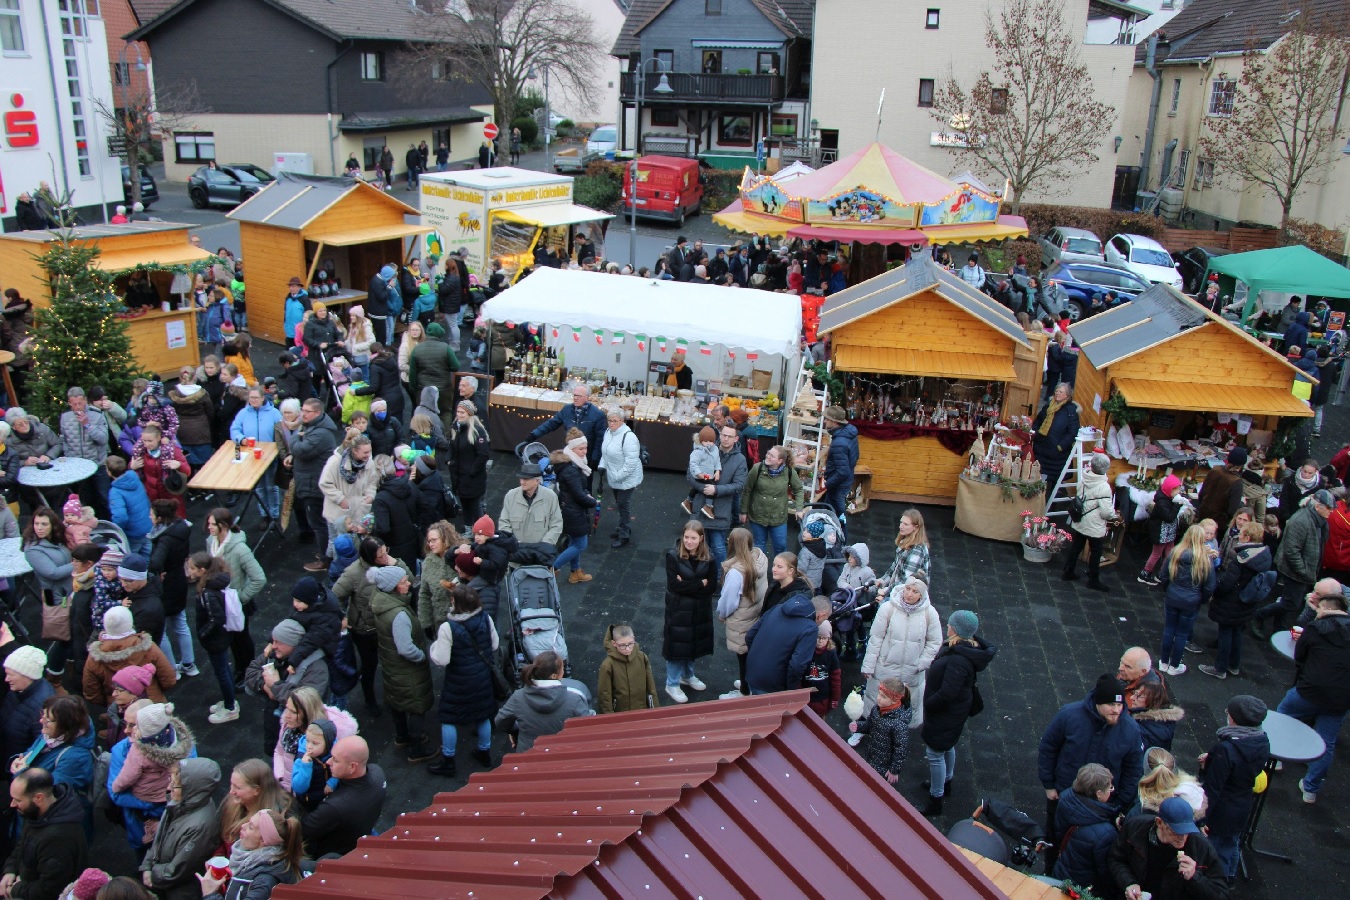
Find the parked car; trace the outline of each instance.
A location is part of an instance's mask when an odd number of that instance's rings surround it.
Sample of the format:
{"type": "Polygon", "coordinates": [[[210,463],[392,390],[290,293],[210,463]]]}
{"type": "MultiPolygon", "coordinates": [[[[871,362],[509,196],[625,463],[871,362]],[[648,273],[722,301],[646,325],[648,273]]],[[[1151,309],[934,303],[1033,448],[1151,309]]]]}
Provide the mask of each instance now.
{"type": "Polygon", "coordinates": [[[1056,263],[1044,271],[1041,276],[1047,288],[1046,292],[1055,308],[1048,311],[1055,315],[1062,309],[1067,310],[1071,320],[1077,321],[1104,310],[1102,299],[1108,291],[1114,292],[1120,302],[1130,300],[1150,287],[1149,283],[1124,267],[1104,262],[1100,263],[1056,263]]]}
{"type": "Polygon", "coordinates": [[[610,124],[598,126],[588,137],[585,147],[585,154],[598,154],[608,159],[613,159],[618,146],[617,125],[610,124]]]}
{"type": "MultiPolygon", "coordinates": [[[[152,203],[159,201],[159,194],[155,180],[146,166],[139,165],[141,197],[140,201],[144,207],[148,209],[152,203]]],[[[130,167],[125,164],[121,166],[121,171],[125,200],[129,207],[131,203],[132,191],[131,172],[130,167]]]]}
{"type": "Polygon", "coordinates": [[[1175,260],[1183,280],[1183,292],[1189,294],[1197,294],[1201,292],[1210,261],[1214,258],[1231,253],[1227,249],[1197,246],[1188,249],[1176,255],[1175,260]]]}
{"type": "MultiPolygon", "coordinates": [[[[699,214],[703,193],[703,182],[697,160],[685,158],[656,155],[648,155],[638,159],[636,165],[638,180],[636,200],[638,217],[674,222],[682,227],[687,217],[699,214]]],[[[631,213],[634,202],[630,180],[633,167],[624,166],[622,201],[625,214],[631,213]]]]}
{"type": "Polygon", "coordinates": [[[1119,234],[1112,237],[1105,246],[1106,261],[1120,265],[1149,282],[1168,284],[1179,291],[1183,290],[1183,279],[1170,253],[1156,240],[1137,234],[1119,234]]]}
{"type": "Polygon", "coordinates": [[[1040,246],[1043,265],[1047,267],[1058,262],[1104,262],[1104,256],[1102,242],[1096,235],[1087,230],[1056,225],[1036,240],[1040,246]]]}
{"type": "Polygon", "coordinates": [[[214,169],[207,167],[200,168],[188,178],[189,197],[195,208],[201,209],[217,205],[238,205],[263,189],[275,179],[271,174],[260,167],[250,164],[226,164],[214,169]]]}

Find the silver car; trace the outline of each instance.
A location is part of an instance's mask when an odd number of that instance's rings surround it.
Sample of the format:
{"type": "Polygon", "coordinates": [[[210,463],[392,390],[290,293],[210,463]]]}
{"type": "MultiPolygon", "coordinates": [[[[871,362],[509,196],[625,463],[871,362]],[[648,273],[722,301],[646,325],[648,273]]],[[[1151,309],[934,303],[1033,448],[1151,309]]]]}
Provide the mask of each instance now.
{"type": "Polygon", "coordinates": [[[1058,262],[1070,263],[1077,262],[1103,262],[1105,258],[1102,241],[1093,233],[1084,229],[1056,225],[1036,240],[1040,246],[1043,265],[1047,267],[1058,262]]]}

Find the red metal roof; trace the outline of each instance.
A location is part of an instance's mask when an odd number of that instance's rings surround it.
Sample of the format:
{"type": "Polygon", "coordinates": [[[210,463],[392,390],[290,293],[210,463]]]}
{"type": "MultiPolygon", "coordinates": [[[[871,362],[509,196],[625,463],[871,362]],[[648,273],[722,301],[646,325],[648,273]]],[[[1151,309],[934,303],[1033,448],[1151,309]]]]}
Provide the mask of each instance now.
{"type": "Polygon", "coordinates": [[[392,828],[338,860],[321,863],[314,875],[297,885],[277,887],[276,900],[313,897],[448,898],[726,897],[745,896],[1004,897],[1002,893],[806,706],[807,690],[568,721],[563,731],[487,773],[476,774],[457,792],[440,794],[426,810],[401,816],[392,828]]]}

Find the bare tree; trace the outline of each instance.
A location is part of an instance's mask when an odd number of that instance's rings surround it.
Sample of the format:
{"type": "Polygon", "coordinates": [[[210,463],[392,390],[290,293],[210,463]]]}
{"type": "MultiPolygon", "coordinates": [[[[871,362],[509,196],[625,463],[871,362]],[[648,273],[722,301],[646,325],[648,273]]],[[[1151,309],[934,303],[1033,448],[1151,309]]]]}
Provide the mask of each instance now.
{"type": "Polygon", "coordinates": [[[1344,37],[1347,7],[1342,6],[1338,17],[1315,18],[1309,11],[1298,14],[1290,23],[1290,30],[1266,51],[1250,46],[1244,51],[1242,76],[1218,102],[1230,112],[1208,117],[1208,132],[1198,141],[1201,154],[1214,162],[1215,172],[1239,191],[1252,182],[1261,186],[1281,203],[1281,232],[1289,231],[1292,205],[1304,189],[1325,184],[1331,166],[1337,157],[1344,125],[1338,114],[1346,98],[1347,82],[1350,78],[1350,49],[1344,37]]]}
{"type": "Polygon", "coordinates": [[[120,146],[122,162],[130,168],[130,193],[127,202],[133,204],[141,200],[141,185],[139,175],[140,150],[152,142],[159,142],[176,130],[193,130],[193,117],[210,111],[201,102],[194,80],[185,83],[167,86],[152,94],[148,86],[137,89],[127,88],[120,106],[112,106],[104,100],[96,98],[93,102],[98,114],[108,126],[113,140],[120,146]]]}
{"type": "Polygon", "coordinates": [[[506,131],[516,114],[516,102],[529,77],[548,68],[551,92],[556,91],[574,105],[594,105],[600,65],[609,49],[597,38],[596,27],[589,13],[575,0],[420,0],[418,6],[426,15],[425,40],[409,44],[390,69],[399,90],[407,96],[428,96],[429,73],[439,66],[442,76],[469,80],[489,90],[494,103],[494,120],[506,131]]]}
{"type": "Polygon", "coordinates": [[[982,71],[969,91],[951,76],[936,93],[932,114],[959,142],[958,154],[964,164],[1001,176],[1011,186],[1011,212],[1017,213],[1026,194],[1033,189],[1043,194],[1064,193],[1072,179],[1099,159],[1097,151],[1116,120],[1116,110],[1097,100],[1092,80],[1078,53],[1078,41],[1070,34],[1063,17],[1062,0],[1009,0],[996,19],[986,11],[986,44],[994,53],[994,72],[982,71]]]}

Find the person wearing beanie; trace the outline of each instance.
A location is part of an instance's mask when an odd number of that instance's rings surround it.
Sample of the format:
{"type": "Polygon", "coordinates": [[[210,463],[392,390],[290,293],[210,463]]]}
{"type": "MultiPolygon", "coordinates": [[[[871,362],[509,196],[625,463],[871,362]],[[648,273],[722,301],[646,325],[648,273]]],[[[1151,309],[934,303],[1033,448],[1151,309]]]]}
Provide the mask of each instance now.
{"type": "Polygon", "coordinates": [[[214,760],[202,758],[188,758],[179,763],[177,779],[171,783],[169,801],[152,844],[140,865],[143,883],[157,896],[170,900],[196,900],[202,896],[197,874],[205,870],[205,864],[220,843],[220,812],[211,798],[221,779],[220,767],[214,760]]]}
{"type": "Polygon", "coordinates": [[[1190,505],[1182,493],[1183,483],[1176,475],[1167,475],[1154,495],[1152,508],[1149,514],[1148,527],[1153,546],[1147,561],[1137,577],[1138,582],[1154,588],[1161,583],[1157,575],[1158,568],[1174,546],[1177,535],[1177,518],[1182,509],[1190,505]]]}
{"type": "MultiPolygon", "coordinates": [[[[1109,802],[1120,812],[1128,811],[1133,805],[1138,792],[1138,782],[1143,773],[1144,754],[1139,727],[1124,708],[1124,689],[1115,674],[1102,674],[1084,699],[1062,706],[1043,733],[1038,750],[1038,774],[1047,796],[1046,821],[1051,843],[1058,846],[1060,836],[1055,826],[1059,794],[1070,791],[1080,769],[1088,763],[1099,763],[1111,772],[1115,791],[1109,802]]],[[[1055,858],[1047,858],[1047,867],[1053,870],[1055,858]]],[[[1053,848],[1046,855],[1058,857],[1053,848]]]]}
{"type": "Polygon", "coordinates": [[[102,887],[108,884],[111,878],[107,873],[100,869],[94,868],[86,868],[80,876],[68,889],[62,896],[68,895],[72,900],[95,900],[102,887]]]}
{"type": "Polygon", "coordinates": [[[701,500],[701,514],[708,519],[716,518],[711,498],[703,495],[702,487],[708,484],[715,484],[720,476],[721,468],[721,456],[718,448],[717,435],[712,427],[703,426],[698,433],[690,455],[687,470],[689,481],[698,483],[691,487],[687,498],[680,505],[687,515],[693,515],[693,504],[701,500]]]}
{"type": "Polygon", "coordinates": [[[426,738],[421,719],[432,707],[434,699],[425,632],[418,625],[415,611],[411,608],[410,579],[403,567],[390,565],[371,567],[365,576],[376,588],[371,600],[371,610],[374,615],[385,703],[391,710],[394,724],[396,745],[406,747],[406,758],[409,763],[418,763],[436,756],[438,751],[426,738]]]}
{"type": "MultiPolygon", "coordinates": [[[[145,686],[144,696],[158,703],[164,702],[165,692],[177,683],[179,676],[177,669],[168,659],[151,635],[137,628],[138,623],[131,609],[119,605],[107,610],[103,616],[103,626],[98,638],[89,645],[89,655],[83,671],[82,689],[85,699],[92,705],[106,706],[113,701],[114,691],[118,686],[114,679],[122,670],[134,667],[148,667],[154,674],[145,686]]],[[[126,675],[132,685],[139,681],[140,674],[126,675]]]]}
{"type": "Polygon", "coordinates": [[[341,630],[342,612],[329,592],[313,576],[302,576],[292,588],[292,612],[290,621],[298,623],[303,630],[303,635],[288,658],[290,666],[297,666],[315,650],[323,650],[325,661],[335,659],[341,630]]]}
{"type": "Polygon", "coordinates": [[[460,363],[454,348],[445,342],[445,329],[436,321],[425,328],[426,337],[412,349],[408,363],[408,384],[411,396],[419,397],[425,387],[437,388],[438,402],[437,412],[443,432],[448,430],[454,419],[455,389],[455,374],[459,369],[460,363]]]}
{"type": "Polygon", "coordinates": [[[852,490],[855,478],[855,470],[859,459],[858,432],[856,427],[847,423],[845,411],[840,406],[830,405],[824,411],[824,426],[831,439],[825,463],[824,476],[825,493],[823,501],[831,507],[847,532],[846,518],[848,493],[852,490]]]}
{"type": "MultiPolygon", "coordinates": [[[[372,401],[365,434],[371,439],[373,456],[394,455],[396,448],[408,442],[408,436],[401,420],[390,413],[390,401],[377,395],[372,401]]],[[[361,396],[376,394],[375,381],[383,377],[377,372],[371,376],[371,382],[354,384],[351,389],[354,394],[361,396]]]]}
{"type": "Polygon", "coordinates": [[[998,649],[977,637],[979,619],[970,610],[956,610],[949,619],[944,643],[926,672],[923,700],[924,714],[920,734],[929,768],[928,803],[922,813],[927,816],[940,815],[954,776],[956,758],[955,749],[968,719],[984,707],[976,685],[978,672],[985,671],[998,649]]]}
{"type": "Polygon", "coordinates": [[[283,708],[295,689],[302,686],[312,687],[323,697],[329,693],[330,673],[323,649],[314,649],[297,664],[290,663],[297,648],[307,637],[304,627],[295,618],[286,618],[277,623],[271,631],[271,640],[259,655],[248,665],[244,680],[246,692],[262,700],[262,756],[270,756],[275,748],[280,730],[279,710],[283,708]]]}
{"type": "Polygon", "coordinates": [[[1105,592],[1110,590],[1100,582],[1099,569],[1101,554],[1109,526],[1118,520],[1113,501],[1113,492],[1107,476],[1111,460],[1103,453],[1094,453],[1087,469],[1083,472],[1078,488],[1078,499],[1082,500],[1083,514],[1079,520],[1069,524],[1074,537],[1063,571],[1063,580],[1076,581],[1076,563],[1086,545],[1089,549],[1087,572],[1087,587],[1092,590],[1105,592]]]}
{"type": "Polygon", "coordinates": [[[134,552],[127,555],[117,569],[117,576],[125,598],[123,602],[129,602],[129,608],[138,629],[148,634],[158,644],[164,635],[165,615],[162,594],[162,583],[159,576],[149,573],[148,558],[134,552]]]}
{"type": "Polygon", "coordinates": [[[803,674],[801,687],[813,691],[808,705],[819,715],[823,717],[840,704],[842,689],[842,670],[839,655],[833,644],[833,628],[828,620],[818,623],[814,653],[803,674]]]}
{"type": "Polygon", "coordinates": [[[9,760],[26,750],[38,739],[41,733],[40,716],[43,705],[55,692],[55,687],[43,677],[47,661],[46,654],[36,646],[22,646],[11,651],[4,659],[4,675],[9,688],[0,702],[0,749],[4,754],[4,759],[9,760]]]}
{"type": "Polygon", "coordinates": [[[1232,880],[1238,873],[1240,840],[1248,821],[1255,798],[1254,785],[1270,756],[1270,740],[1261,727],[1267,715],[1266,703],[1251,695],[1236,695],[1227,703],[1226,724],[1217,730],[1216,741],[1200,758],[1200,776],[1209,804],[1206,819],[1209,841],[1223,863],[1223,875],[1232,880]]]}
{"type": "Polygon", "coordinates": [[[1217,522],[1229,522],[1243,504],[1242,471],[1248,460],[1249,455],[1246,447],[1236,447],[1228,452],[1225,465],[1211,468],[1201,486],[1195,506],[1195,520],[1212,519],[1217,522]]]}
{"type": "Polygon", "coordinates": [[[174,717],[172,704],[155,703],[139,708],[134,728],[128,730],[132,741],[121,768],[109,786],[110,794],[129,794],[150,807],[141,812],[146,844],[151,842],[165,809],[166,798],[173,769],[190,755],[195,745],[194,736],[181,719],[174,717]]]}

